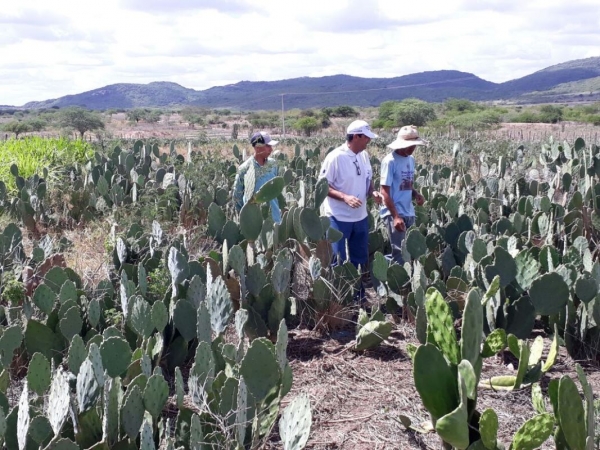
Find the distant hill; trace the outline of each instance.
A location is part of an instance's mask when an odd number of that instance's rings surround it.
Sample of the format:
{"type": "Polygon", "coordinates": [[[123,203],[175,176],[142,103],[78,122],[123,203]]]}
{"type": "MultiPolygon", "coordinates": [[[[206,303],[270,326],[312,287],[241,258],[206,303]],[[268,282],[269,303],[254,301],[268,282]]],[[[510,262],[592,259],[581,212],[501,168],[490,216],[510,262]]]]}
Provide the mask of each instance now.
{"type": "Polygon", "coordinates": [[[333,106],[345,104],[356,106],[376,106],[387,100],[400,100],[411,97],[431,102],[440,102],[448,98],[464,98],[476,101],[507,100],[518,102],[544,102],[567,98],[576,88],[588,93],[598,89],[598,83],[588,81],[600,77],[600,56],[586,59],[575,60],[552,66],[523,77],[502,83],[494,83],[482,79],[473,74],[451,70],[429,71],[391,78],[363,78],[346,75],[337,75],[322,77],[305,77],[276,81],[241,82],[202,90],[189,89],[172,82],[154,82],[147,84],[116,84],[82,93],[49,100],[28,103],[21,107],[31,109],[57,107],[80,106],[90,109],[113,109],[143,107],[190,106],[252,110],[281,108],[282,95],[286,109],[333,106]]]}

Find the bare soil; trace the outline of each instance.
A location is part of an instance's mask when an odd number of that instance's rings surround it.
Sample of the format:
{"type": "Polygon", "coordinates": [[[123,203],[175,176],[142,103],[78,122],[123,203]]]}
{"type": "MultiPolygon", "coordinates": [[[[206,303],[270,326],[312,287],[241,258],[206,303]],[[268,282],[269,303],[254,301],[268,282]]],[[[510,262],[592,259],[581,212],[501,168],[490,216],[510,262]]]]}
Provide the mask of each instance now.
{"type": "MultiPolygon", "coordinates": [[[[283,407],[300,393],[308,393],[311,403],[313,422],[310,437],[306,448],[316,450],[371,450],[420,448],[425,449],[441,448],[441,442],[435,433],[420,434],[405,428],[398,419],[401,414],[409,417],[414,425],[421,426],[429,421],[429,416],[414,386],[411,361],[406,350],[407,343],[418,344],[413,325],[398,322],[389,339],[377,348],[360,353],[351,350],[356,325],[352,323],[335,332],[325,336],[306,329],[290,330],[288,355],[294,376],[293,389],[284,400],[283,407]]],[[[499,416],[499,440],[506,444],[510,443],[514,434],[524,422],[536,414],[531,401],[531,388],[527,387],[517,391],[510,392],[479,389],[478,411],[493,408],[499,416]]],[[[514,374],[518,361],[507,351],[502,355],[484,360],[482,380],[492,376],[514,374]]],[[[550,379],[567,375],[575,379],[579,387],[574,367],[574,362],[561,347],[557,362],[540,383],[547,399],[547,386],[550,379]]],[[[581,362],[597,399],[600,392],[600,372],[598,368],[581,362]]],[[[267,447],[271,449],[282,448],[275,431],[267,447]]],[[[551,438],[540,449],[553,449],[554,444],[551,438]]],[[[544,359],[551,342],[545,337],[544,359]]]]}

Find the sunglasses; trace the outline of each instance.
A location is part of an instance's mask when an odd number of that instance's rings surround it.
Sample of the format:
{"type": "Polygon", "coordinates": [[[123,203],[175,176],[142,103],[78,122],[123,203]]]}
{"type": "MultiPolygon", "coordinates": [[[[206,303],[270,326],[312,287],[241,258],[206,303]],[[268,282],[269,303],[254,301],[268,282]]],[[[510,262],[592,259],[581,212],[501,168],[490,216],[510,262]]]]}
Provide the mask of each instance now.
{"type": "Polygon", "coordinates": [[[353,163],[355,166],[357,175],[359,175],[360,177],[361,173],[360,167],[356,158],[353,162],[353,163]]]}

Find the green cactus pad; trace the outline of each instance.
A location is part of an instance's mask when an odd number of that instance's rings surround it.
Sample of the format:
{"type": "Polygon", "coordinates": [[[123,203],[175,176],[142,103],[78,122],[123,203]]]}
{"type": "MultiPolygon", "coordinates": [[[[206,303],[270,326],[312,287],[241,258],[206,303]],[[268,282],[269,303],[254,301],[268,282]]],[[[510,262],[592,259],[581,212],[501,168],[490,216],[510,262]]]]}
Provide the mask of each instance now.
{"type": "Polygon", "coordinates": [[[178,408],[180,408],[183,406],[184,392],[184,383],[182,374],[180,368],[176,366],[175,371],[175,395],[178,408]]]}
{"type": "Polygon", "coordinates": [[[457,365],[460,357],[460,350],[457,342],[455,330],[453,324],[453,317],[450,308],[441,295],[434,287],[427,290],[425,305],[428,323],[428,337],[427,342],[434,344],[439,348],[447,359],[453,364],[457,365]]]}
{"type": "Polygon", "coordinates": [[[435,420],[453,411],[459,403],[457,377],[438,348],[431,344],[427,344],[418,347],[413,360],[413,373],[415,386],[425,407],[430,413],[435,420]]]}
{"type": "Polygon", "coordinates": [[[144,413],[144,409],[143,398],[139,386],[134,385],[131,390],[129,388],[124,399],[121,414],[121,424],[124,431],[131,440],[136,439],[143,421],[144,413]]]}
{"type": "Polygon", "coordinates": [[[319,209],[324,200],[328,197],[329,187],[328,180],[324,177],[318,180],[315,186],[315,209],[319,209]]]}
{"type": "Polygon", "coordinates": [[[156,421],[160,415],[169,395],[169,387],[163,376],[155,374],[150,377],[147,382],[143,397],[145,408],[152,416],[156,421]]]}
{"type": "Polygon", "coordinates": [[[546,414],[547,410],[541,387],[539,383],[534,383],[532,386],[532,403],[535,409],[538,414],[546,414]]]}
{"type": "Polygon", "coordinates": [[[197,318],[197,311],[189,301],[181,299],[176,302],[173,317],[173,321],[175,326],[185,340],[189,342],[197,336],[196,322],[197,318]]]}
{"type": "MultiPolygon", "coordinates": [[[[2,358],[2,366],[8,367],[12,361],[14,350],[21,346],[23,339],[23,334],[19,325],[13,325],[3,330],[2,336],[0,336],[0,350],[2,358]]],[[[30,354],[34,354],[31,351],[30,354]]]]}
{"type": "MultiPolygon", "coordinates": [[[[130,313],[128,318],[128,322],[136,333],[143,338],[148,338],[154,330],[154,325],[152,319],[152,313],[153,307],[139,295],[136,295],[129,299],[130,305],[130,313]]],[[[154,304],[159,304],[163,302],[158,301],[154,304]]]]}
{"type": "Polygon", "coordinates": [[[194,413],[191,419],[191,423],[189,432],[190,436],[190,449],[200,449],[204,448],[205,437],[202,428],[201,417],[194,413]]]}
{"type": "Polygon", "coordinates": [[[89,358],[87,358],[82,364],[79,372],[77,376],[77,399],[80,413],[87,411],[96,405],[95,404],[100,392],[100,387],[96,378],[92,364],[89,358]]]}
{"type": "Polygon", "coordinates": [[[89,322],[92,327],[97,327],[100,321],[102,309],[99,300],[95,299],[91,299],[88,305],[87,313],[87,317],[89,322]]]}
{"type": "Polygon", "coordinates": [[[365,326],[361,327],[356,337],[355,351],[361,351],[367,349],[374,348],[389,337],[393,327],[392,323],[384,321],[369,321],[365,326]]]}
{"type": "Polygon", "coordinates": [[[501,287],[505,287],[511,283],[516,278],[517,272],[517,266],[515,261],[508,251],[501,247],[495,247],[494,254],[495,260],[494,265],[485,267],[485,272],[487,279],[490,283],[496,275],[500,275],[500,283],[501,287]]]}
{"type": "Polygon", "coordinates": [[[261,265],[257,263],[248,267],[247,280],[247,286],[248,290],[253,296],[258,297],[261,291],[267,282],[264,270],[259,266],[261,265]]]}
{"type": "Polygon", "coordinates": [[[461,351],[461,358],[469,361],[474,368],[481,353],[481,346],[483,335],[483,311],[480,292],[476,289],[472,289],[468,294],[463,313],[463,318],[460,349],[461,351]]]}
{"type": "Polygon", "coordinates": [[[102,342],[100,346],[100,351],[102,359],[102,364],[108,375],[113,378],[119,376],[125,372],[131,363],[132,353],[129,344],[124,339],[117,337],[110,337],[102,342]]]}
{"type": "Polygon", "coordinates": [[[384,255],[380,251],[375,252],[372,267],[372,273],[379,281],[383,282],[387,281],[388,262],[384,255]]]}
{"type": "Polygon", "coordinates": [[[517,268],[516,281],[519,286],[523,291],[527,291],[535,280],[539,277],[541,266],[539,263],[529,250],[522,250],[515,258],[515,263],[517,268]]]}
{"type": "Polygon", "coordinates": [[[27,440],[30,422],[29,395],[28,384],[25,380],[18,404],[17,423],[17,439],[19,450],[24,450],[27,440]]]}
{"type": "Polygon", "coordinates": [[[316,242],[320,240],[323,236],[324,232],[318,213],[314,210],[309,208],[302,208],[300,215],[300,220],[302,228],[304,232],[312,241],[316,242]]]}
{"type": "Polygon", "coordinates": [[[64,347],[63,340],[53,332],[50,328],[43,324],[32,319],[27,322],[27,326],[24,337],[24,342],[28,353],[32,355],[36,352],[41,352],[47,359],[56,358],[62,353],[64,347]]]}
{"type": "Polygon", "coordinates": [[[421,256],[426,254],[427,250],[426,238],[419,229],[415,228],[415,229],[410,230],[406,236],[406,246],[408,251],[413,259],[417,259],[421,256]]]}
{"type": "Polygon", "coordinates": [[[260,208],[256,203],[246,203],[242,208],[240,212],[240,219],[239,223],[241,231],[245,238],[250,241],[255,241],[261,233],[263,219],[260,208]]]}
{"type": "Polygon", "coordinates": [[[70,300],[77,302],[78,298],[77,291],[75,284],[70,280],[66,280],[63,284],[60,290],[59,299],[60,303],[62,304],[70,300]]]}
{"type": "Polygon", "coordinates": [[[27,374],[28,387],[41,396],[50,386],[51,382],[50,364],[47,358],[40,353],[35,353],[29,363],[27,374]]]}
{"type": "MultiPolygon", "coordinates": [[[[205,391],[210,391],[215,374],[215,360],[211,346],[208,342],[200,342],[196,350],[194,362],[190,372],[190,377],[188,381],[188,385],[190,389],[190,393],[194,400],[193,390],[199,390],[201,395],[205,391]]],[[[196,398],[196,400],[203,400],[200,398],[196,398]]]]}
{"type": "Polygon", "coordinates": [[[211,236],[215,237],[219,235],[225,224],[227,220],[223,209],[219,207],[216,203],[211,203],[208,209],[208,232],[211,236]]]}
{"type": "Polygon", "coordinates": [[[498,419],[496,412],[492,409],[488,408],[482,412],[479,422],[479,429],[481,437],[482,442],[487,449],[495,449],[497,445],[498,419]]]}
{"type": "MultiPolygon", "coordinates": [[[[229,322],[229,320],[233,312],[233,306],[229,292],[222,277],[218,276],[214,281],[206,302],[209,310],[211,327],[214,332],[218,335],[224,332],[229,322]]],[[[195,334],[197,335],[197,330],[195,334]]]]}
{"type": "Polygon", "coordinates": [[[307,442],[309,437],[312,420],[312,415],[309,397],[305,394],[301,394],[294,399],[285,409],[282,414],[279,424],[279,430],[283,445],[284,450],[299,450],[303,449],[307,442]]]}
{"type": "Polygon", "coordinates": [[[457,408],[448,414],[438,419],[435,425],[436,431],[443,441],[459,449],[466,449],[469,445],[469,432],[467,399],[467,389],[459,371],[458,379],[459,387],[459,396],[460,402],[457,408]]]}
{"type": "Polygon", "coordinates": [[[140,450],[154,450],[156,449],[153,437],[152,425],[148,421],[144,421],[141,428],[140,439],[140,450]]]}
{"type": "Polygon", "coordinates": [[[49,287],[45,284],[40,284],[35,291],[32,299],[34,304],[43,312],[48,315],[52,312],[57,296],[55,292],[49,287]]]}
{"type": "Polygon", "coordinates": [[[200,303],[204,301],[206,297],[206,293],[207,289],[200,276],[195,274],[190,281],[186,294],[186,298],[193,306],[197,308],[200,304],[200,303]]]}
{"type": "Polygon", "coordinates": [[[48,420],[46,417],[40,415],[32,418],[29,425],[29,429],[28,433],[30,438],[37,444],[41,444],[52,434],[52,429],[48,420]]]}
{"type": "Polygon", "coordinates": [[[569,299],[569,289],[563,278],[556,272],[545,274],[533,282],[529,292],[531,301],[535,308],[538,315],[551,315],[559,313],[567,303],[569,299]]]}
{"type": "Polygon", "coordinates": [[[583,404],[580,397],[578,390],[573,380],[565,375],[560,378],[558,392],[558,413],[557,418],[566,440],[570,448],[575,449],[585,449],[587,436],[586,425],[586,418],[583,404]]]}
{"type": "Polygon", "coordinates": [[[64,283],[68,280],[68,276],[63,268],[59,267],[54,267],[46,273],[44,279],[44,283],[49,287],[57,294],[59,294],[64,283]]]}
{"type": "Polygon", "coordinates": [[[528,420],[518,429],[513,438],[511,446],[511,450],[534,450],[539,448],[550,436],[554,428],[554,418],[552,414],[540,414],[528,420]]]}
{"type": "Polygon", "coordinates": [[[70,399],[70,390],[68,378],[60,366],[53,375],[48,398],[48,417],[53,431],[55,435],[59,435],[69,413],[70,399]]]}
{"type": "Polygon", "coordinates": [[[171,247],[169,251],[168,262],[168,267],[171,275],[173,285],[181,284],[188,277],[189,273],[189,265],[186,256],[182,253],[175,247],[171,247]]]}
{"type": "Polygon", "coordinates": [[[82,319],[80,315],[80,310],[78,306],[73,306],[67,310],[64,316],[59,323],[60,330],[63,335],[68,341],[72,340],[74,336],[80,333],[83,325],[82,319]]]}
{"type": "Polygon", "coordinates": [[[119,437],[119,432],[120,428],[119,423],[120,409],[121,383],[120,378],[107,378],[105,382],[104,391],[104,407],[103,430],[103,440],[110,446],[114,445],[117,441],[119,437]]]}
{"type": "Polygon", "coordinates": [[[162,301],[157,301],[153,303],[151,311],[151,319],[153,327],[158,331],[162,332],[168,322],[168,311],[165,305],[162,301]]]}
{"type": "Polygon", "coordinates": [[[285,185],[285,182],[283,178],[278,176],[279,177],[275,177],[264,184],[254,195],[254,202],[261,203],[268,202],[278,197],[281,193],[285,185]]]}
{"type": "Polygon", "coordinates": [[[388,267],[387,273],[387,282],[390,289],[395,293],[400,295],[405,285],[410,281],[410,277],[405,268],[397,264],[393,264],[388,267]]]}
{"type": "Polygon", "coordinates": [[[483,348],[482,353],[482,357],[486,358],[494,356],[501,351],[506,348],[507,344],[507,339],[505,330],[500,328],[495,330],[486,337],[483,348]]]}
{"type": "Polygon", "coordinates": [[[595,279],[588,275],[582,274],[578,278],[575,284],[575,292],[578,298],[583,302],[587,304],[588,303],[595,298],[598,293],[598,285],[595,279]]]}
{"type": "Polygon", "coordinates": [[[274,392],[279,389],[281,382],[281,371],[275,355],[273,344],[264,338],[257,338],[252,341],[241,364],[240,372],[244,379],[249,391],[258,403],[274,392]]]}

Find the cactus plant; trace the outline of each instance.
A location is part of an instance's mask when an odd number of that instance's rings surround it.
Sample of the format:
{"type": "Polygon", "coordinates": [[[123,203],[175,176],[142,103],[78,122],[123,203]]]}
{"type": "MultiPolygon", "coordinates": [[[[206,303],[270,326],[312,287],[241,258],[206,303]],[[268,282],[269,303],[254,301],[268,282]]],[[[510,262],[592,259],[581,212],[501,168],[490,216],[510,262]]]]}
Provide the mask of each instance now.
{"type": "Polygon", "coordinates": [[[35,353],[30,360],[27,375],[27,383],[30,388],[39,395],[41,395],[50,387],[51,381],[51,369],[49,361],[40,353],[35,353]]]}
{"type": "Polygon", "coordinates": [[[312,420],[312,414],[310,405],[310,401],[307,395],[299,395],[289,404],[283,412],[279,424],[279,429],[283,444],[284,450],[299,450],[303,449],[307,442],[309,437],[312,420]]]}
{"type": "Polygon", "coordinates": [[[452,314],[448,305],[444,300],[440,293],[434,288],[430,288],[427,290],[425,306],[428,320],[428,335],[427,342],[435,343],[442,351],[445,357],[452,363],[457,365],[460,357],[460,352],[453,324],[452,314]]]}
{"type": "Polygon", "coordinates": [[[135,439],[140,431],[144,416],[144,409],[143,398],[139,386],[133,385],[131,389],[128,389],[123,401],[123,404],[121,412],[121,423],[123,430],[130,439],[135,439]]]}
{"type": "Polygon", "coordinates": [[[211,329],[218,335],[224,332],[226,328],[233,311],[231,299],[229,292],[222,277],[218,276],[214,281],[212,288],[208,294],[207,300],[206,304],[207,304],[210,316],[211,329]]]}
{"type": "Polygon", "coordinates": [[[155,374],[150,377],[147,382],[144,390],[143,397],[144,405],[147,411],[150,413],[154,420],[158,419],[168,398],[169,392],[169,388],[167,383],[162,375],[155,374]]]}
{"type": "Polygon", "coordinates": [[[564,307],[569,299],[569,289],[563,278],[557,272],[549,273],[543,275],[532,283],[529,293],[532,302],[535,308],[537,314],[544,315],[551,315],[559,313],[564,307]]]}
{"type": "Polygon", "coordinates": [[[128,343],[123,339],[119,337],[111,337],[104,340],[100,346],[100,352],[102,360],[102,365],[109,377],[117,377],[124,373],[131,363],[131,357],[132,353],[128,343]]]}
{"type": "MultiPolygon", "coordinates": [[[[128,321],[134,331],[142,338],[148,338],[154,329],[153,316],[154,306],[151,307],[143,297],[139,295],[132,296],[129,301],[130,314],[128,318],[128,321]]],[[[162,302],[157,302],[154,304],[162,304],[162,302]]],[[[157,309],[161,307],[158,305],[157,309]]],[[[161,314],[158,311],[157,314],[161,314]]]]}

